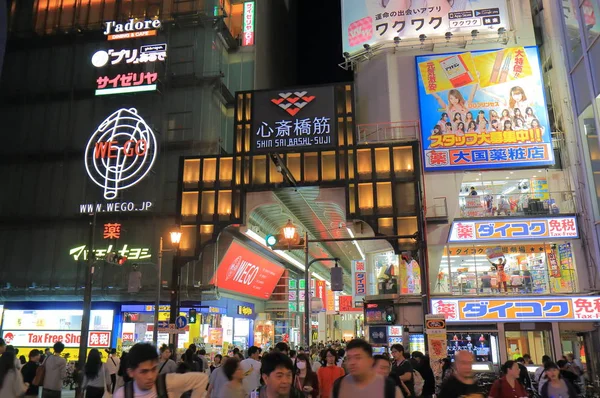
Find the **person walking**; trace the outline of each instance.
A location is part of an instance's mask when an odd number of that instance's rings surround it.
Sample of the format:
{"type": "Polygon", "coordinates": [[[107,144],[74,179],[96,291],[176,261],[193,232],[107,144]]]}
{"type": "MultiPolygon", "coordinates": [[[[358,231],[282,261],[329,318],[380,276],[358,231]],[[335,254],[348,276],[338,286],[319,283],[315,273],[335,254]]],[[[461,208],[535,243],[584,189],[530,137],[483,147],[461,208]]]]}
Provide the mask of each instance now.
{"type": "Polygon", "coordinates": [[[250,398],[302,398],[304,395],[293,386],[293,372],[294,366],[292,361],[289,356],[284,353],[284,351],[277,347],[273,351],[263,356],[261,363],[261,372],[264,385],[250,394],[250,398]]]}
{"type": "Polygon", "coordinates": [[[229,381],[226,383],[220,391],[218,398],[244,398],[249,395],[245,390],[242,382],[244,379],[244,372],[240,364],[241,361],[236,357],[231,357],[223,366],[223,372],[229,381]]]}
{"type": "Polygon", "coordinates": [[[391,350],[392,356],[394,360],[392,364],[392,372],[391,370],[392,377],[398,378],[407,388],[410,393],[407,397],[415,397],[414,388],[413,366],[410,361],[406,359],[403,344],[395,344],[391,346],[391,350]]]}
{"type": "Polygon", "coordinates": [[[415,369],[422,377],[424,381],[423,387],[421,395],[422,398],[429,398],[435,394],[435,376],[431,367],[429,357],[418,351],[412,352],[412,358],[416,360],[417,362],[415,369]]]}
{"type": "Polygon", "coordinates": [[[101,360],[100,353],[97,349],[90,349],[84,369],[84,374],[82,386],[83,391],[85,391],[86,398],[102,398],[105,391],[105,387],[109,385],[110,381],[106,379],[104,365],[101,360]]]}
{"type": "Polygon", "coordinates": [[[361,339],[354,339],[347,344],[346,349],[346,360],[349,374],[335,381],[332,392],[332,398],[378,397],[393,398],[403,398],[402,393],[392,378],[385,378],[373,370],[374,362],[372,347],[369,343],[361,339]]]}
{"type": "Polygon", "coordinates": [[[172,353],[171,349],[167,345],[163,345],[160,349],[159,373],[160,374],[176,373],[177,369],[177,364],[171,359],[172,353]]]}
{"type": "Polygon", "coordinates": [[[461,351],[456,352],[455,356],[454,371],[452,375],[442,384],[438,398],[457,398],[467,396],[470,398],[485,398],[482,390],[478,385],[473,373],[472,366],[474,359],[473,354],[467,351],[461,351]]]}
{"type": "Polygon", "coordinates": [[[61,342],[56,342],[53,347],[54,353],[46,358],[43,364],[41,365],[45,367],[45,374],[42,386],[42,398],[60,398],[62,393],[63,380],[66,378],[66,360],[60,356],[66,346],[61,342]]]}
{"type": "Polygon", "coordinates": [[[305,394],[305,396],[316,398],[319,396],[319,388],[318,377],[312,370],[310,363],[310,359],[307,354],[298,354],[295,366],[295,375],[294,386],[305,394]]]}
{"type": "Polygon", "coordinates": [[[344,369],[337,365],[338,359],[336,350],[332,348],[326,349],[325,360],[325,366],[320,367],[317,372],[318,381],[321,393],[321,398],[330,398],[330,395],[334,382],[345,375],[344,369]]]}
{"type": "Polygon", "coordinates": [[[117,355],[115,348],[104,350],[108,353],[108,358],[105,365],[106,376],[107,386],[107,390],[113,395],[116,387],[117,379],[117,375],[119,368],[120,364],[120,360],[117,355]]]}
{"type": "Polygon", "coordinates": [[[545,365],[544,370],[547,380],[541,388],[540,394],[542,398],[554,398],[558,397],[567,398],[578,398],[578,393],[574,386],[567,380],[561,377],[560,370],[557,364],[550,362],[545,365]]]}
{"type": "Polygon", "coordinates": [[[39,387],[31,384],[36,374],[38,368],[41,355],[40,350],[34,349],[29,352],[29,361],[22,367],[21,371],[23,378],[24,382],[30,384],[25,394],[25,398],[37,398],[39,394],[39,387]]]}
{"type": "Polygon", "coordinates": [[[15,355],[14,351],[6,351],[0,358],[0,398],[13,398],[22,396],[26,392],[29,385],[23,382],[22,373],[15,368],[15,355]]]}
{"type": "Polygon", "coordinates": [[[226,363],[230,358],[227,356],[225,356],[222,361],[220,367],[216,368],[214,372],[211,373],[209,381],[209,385],[207,395],[210,398],[219,398],[221,390],[224,386],[229,381],[226,376],[223,368],[226,363]]]}
{"type": "Polygon", "coordinates": [[[525,398],[529,396],[523,385],[519,382],[520,368],[517,362],[509,359],[502,367],[502,373],[505,375],[501,378],[494,381],[489,393],[489,398],[525,398]]]}
{"type": "Polygon", "coordinates": [[[212,374],[215,370],[221,366],[221,364],[223,357],[221,354],[216,354],[213,359],[213,361],[209,368],[210,370],[210,374],[212,374]]]}
{"type": "Polygon", "coordinates": [[[252,391],[256,389],[260,386],[260,375],[261,363],[259,360],[261,349],[255,346],[251,346],[248,350],[248,357],[240,362],[240,367],[243,373],[243,385],[245,393],[248,394],[252,391]]]}
{"type": "Polygon", "coordinates": [[[192,391],[191,398],[201,398],[205,397],[208,376],[204,373],[196,372],[181,374],[170,373],[159,376],[158,367],[158,355],[156,347],[146,343],[138,343],[133,346],[128,354],[126,363],[127,371],[132,380],[128,381],[125,386],[118,389],[113,396],[115,398],[140,398],[161,397],[178,398],[188,391],[192,391]]]}

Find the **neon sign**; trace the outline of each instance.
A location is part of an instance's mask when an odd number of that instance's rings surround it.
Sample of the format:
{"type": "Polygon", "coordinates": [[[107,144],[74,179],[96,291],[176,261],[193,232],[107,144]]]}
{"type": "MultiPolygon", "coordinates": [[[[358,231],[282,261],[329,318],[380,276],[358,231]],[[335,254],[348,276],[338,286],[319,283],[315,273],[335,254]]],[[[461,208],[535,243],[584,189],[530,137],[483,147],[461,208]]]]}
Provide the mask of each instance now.
{"type": "Polygon", "coordinates": [[[154,72],[147,72],[135,73],[131,72],[129,73],[117,74],[116,76],[112,77],[106,75],[98,77],[96,81],[97,85],[97,89],[95,91],[95,96],[114,94],[118,94],[138,92],[154,91],[158,88],[156,82],[158,78],[158,73],[154,72]]]}
{"type": "MultiPolygon", "coordinates": [[[[134,260],[151,259],[151,248],[134,248],[136,247],[128,248],[127,244],[123,245],[122,249],[118,250],[114,250],[112,244],[105,249],[94,249],[95,259],[101,259],[105,257],[107,253],[115,252],[128,259],[129,260],[134,260]]],[[[88,259],[88,250],[86,250],[86,244],[81,246],[75,247],[69,250],[69,255],[73,257],[73,259],[77,261],[81,259],[86,260],[88,259]]]]}
{"type": "Polygon", "coordinates": [[[576,217],[561,217],[505,220],[488,220],[466,221],[457,221],[453,223],[448,241],[448,243],[482,241],[546,239],[561,238],[565,238],[578,239],[578,233],[576,217]]]}
{"type": "Polygon", "coordinates": [[[113,113],[100,124],[88,142],[85,153],[85,167],[90,179],[104,190],[104,198],[110,200],[116,198],[119,191],[130,187],[136,184],[146,176],[152,167],[157,155],[157,144],[155,136],[152,130],[140,116],[135,108],[127,109],[123,108],[113,113]]]}
{"type": "Polygon", "coordinates": [[[244,3],[244,16],[243,22],[244,24],[242,40],[242,46],[250,46],[254,45],[254,23],[255,3],[252,1],[244,3]]]}
{"type": "Polygon", "coordinates": [[[136,21],[133,19],[129,19],[127,23],[123,24],[118,23],[115,21],[106,22],[106,28],[103,33],[108,36],[108,40],[116,40],[120,39],[133,38],[156,35],[156,30],[161,27],[161,20],[156,20],[136,21]]]}
{"type": "Polygon", "coordinates": [[[136,64],[161,61],[165,61],[166,56],[167,44],[163,43],[164,44],[144,45],[139,47],[141,48],[114,50],[116,49],[100,50],[98,51],[92,56],[91,61],[94,66],[99,68],[107,65],[110,60],[110,65],[116,65],[124,62],[128,64],[136,64]]]}

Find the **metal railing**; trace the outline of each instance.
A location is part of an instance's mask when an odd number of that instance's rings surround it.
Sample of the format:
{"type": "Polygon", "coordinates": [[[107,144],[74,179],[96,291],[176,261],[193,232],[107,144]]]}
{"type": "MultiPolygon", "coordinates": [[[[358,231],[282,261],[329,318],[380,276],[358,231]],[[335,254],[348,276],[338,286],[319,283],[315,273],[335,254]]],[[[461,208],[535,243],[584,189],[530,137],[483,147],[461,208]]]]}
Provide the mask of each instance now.
{"type": "Polygon", "coordinates": [[[471,218],[497,216],[533,216],[563,214],[571,214],[576,213],[575,198],[575,193],[572,191],[560,191],[556,192],[536,192],[501,194],[471,195],[459,198],[460,214],[460,218],[471,218]]]}
{"type": "Polygon", "coordinates": [[[432,203],[428,203],[427,207],[426,218],[443,218],[448,219],[448,214],[447,197],[434,197],[432,203]]]}
{"type": "Polygon", "coordinates": [[[377,143],[382,142],[405,142],[417,140],[419,137],[419,121],[403,121],[399,122],[389,122],[369,124],[358,124],[358,143],[361,144],[377,143]]]}

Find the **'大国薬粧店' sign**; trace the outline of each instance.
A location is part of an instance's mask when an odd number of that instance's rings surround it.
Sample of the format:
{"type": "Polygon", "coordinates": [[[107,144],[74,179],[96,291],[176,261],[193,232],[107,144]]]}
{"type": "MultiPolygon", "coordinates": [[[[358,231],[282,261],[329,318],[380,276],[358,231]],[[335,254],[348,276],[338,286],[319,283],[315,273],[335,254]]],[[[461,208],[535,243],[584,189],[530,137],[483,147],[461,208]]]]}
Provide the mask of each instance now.
{"type": "Polygon", "coordinates": [[[334,86],[323,86],[321,87],[305,87],[300,89],[259,91],[253,92],[251,144],[251,149],[256,152],[291,151],[299,149],[318,149],[334,147],[337,142],[334,91],[334,86]]]}

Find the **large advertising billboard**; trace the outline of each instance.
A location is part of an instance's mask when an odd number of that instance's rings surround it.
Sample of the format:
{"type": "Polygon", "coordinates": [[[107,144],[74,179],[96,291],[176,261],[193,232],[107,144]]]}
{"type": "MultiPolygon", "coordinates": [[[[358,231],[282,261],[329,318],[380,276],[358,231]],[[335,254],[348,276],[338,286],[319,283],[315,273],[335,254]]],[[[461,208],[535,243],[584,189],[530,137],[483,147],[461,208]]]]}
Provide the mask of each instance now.
{"type": "Polygon", "coordinates": [[[343,51],[351,53],[361,50],[365,44],[373,45],[385,41],[392,41],[396,36],[402,40],[409,39],[417,39],[420,35],[433,36],[443,36],[448,32],[455,34],[466,34],[470,35],[473,30],[496,32],[500,27],[510,28],[506,0],[350,0],[342,0],[342,27],[343,51]]]}
{"type": "Polygon", "coordinates": [[[437,171],[529,167],[545,166],[554,164],[551,136],[538,51],[536,47],[516,47],[499,50],[457,53],[416,57],[424,165],[426,171],[437,171]]]}
{"type": "Polygon", "coordinates": [[[262,299],[268,299],[271,295],[285,269],[281,266],[261,256],[237,242],[233,241],[224,256],[211,283],[220,288],[262,299]]]}

